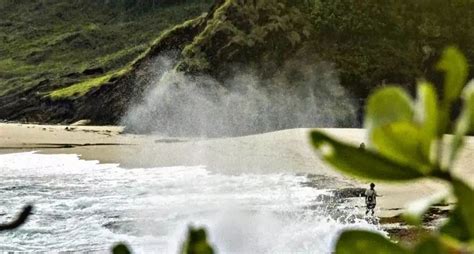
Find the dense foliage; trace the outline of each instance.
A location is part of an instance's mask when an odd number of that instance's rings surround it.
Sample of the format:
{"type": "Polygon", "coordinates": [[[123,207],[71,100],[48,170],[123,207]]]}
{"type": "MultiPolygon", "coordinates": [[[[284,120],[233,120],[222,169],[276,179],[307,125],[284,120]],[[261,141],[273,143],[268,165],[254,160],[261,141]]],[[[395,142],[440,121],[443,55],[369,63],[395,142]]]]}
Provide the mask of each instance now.
{"type": "Polygon", "coordinates": [[[474,59],[474,27],[470,24],[474,23],[474,1],[468,0],[405,0],[401,1],[393,0],[382,1],[376,0],[315,0],[311,13],[311,18],[315,31],[314,35],[320,52],[323,58],[335,63],[341,73],[342,83],[360,95],[365,95],[375,86],[381,83],[387,83],[396,82],[409,88],[412,93],[415,89],[413,77],[423,76],[434,79],[436,77],[431,68],[434,62],[440,55],[441,50],[448,45],[456,45],[464,52],[471,63],[474,59]]]}
{"type": "Polygon", "coordinates": [[[216,10],[201,33],[195,37],[194,41],[185,48],[182,53],[183,59],[179,66],[181,70],[189,71],[210,72],[217,76],[225,75],[234,66],[223,66],[222,63],[244,63],[265,72],[272,62],[281,63],[290,58],[296,46],[310,35],[310,24],[299,8],[286,4],[286,1],[276,0],[242,1],[234,0],[225,0],[216,10]]]}
{"type": "Polygon", "coordinates": [[[402,1],[356,0],[301,0],[297,1],[271,0],[245,1],[227,0],[221,3],[210,19],[206,27],[182,53],[181,69],[188,71],[205,71],[219,77],[233,71],[229,66],[242,65],[256,69],[263,75],[272,75],[295,57],[316,63],[323,61],[334,63],[341,75],[341,83],[358,97],[366,97],[371,90],[378,85],[396,82],[414,92],[414,77],[425,77],[435,82],[435,86],[440,86],[439,74],[431,68],[445,46],[455,44],[463,51],[470,62],[474,59],[474,27],[468,24],[474,23],[474,1],[466,0],[443,1],[439,0],[428,1],[406,0],[402,1]]]}

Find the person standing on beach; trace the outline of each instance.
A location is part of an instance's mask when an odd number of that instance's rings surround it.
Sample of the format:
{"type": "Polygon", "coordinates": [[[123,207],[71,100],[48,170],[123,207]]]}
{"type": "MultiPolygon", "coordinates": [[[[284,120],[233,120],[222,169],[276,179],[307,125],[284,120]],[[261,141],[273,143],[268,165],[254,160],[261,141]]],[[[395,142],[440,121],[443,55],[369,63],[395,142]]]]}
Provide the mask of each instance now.
{"type": "Polygon", "coordinates": [[[374,209],[376,205],[376,200],[377,194],[374,188],[375,188],[375,184],[373,183],[370,184],[370,189],[367,189],[365,193],[365,199],[367,208],[366,213],[367,216],[370,210],[371,210],[371,214],[373,217],[374,213],[374,209]]]}

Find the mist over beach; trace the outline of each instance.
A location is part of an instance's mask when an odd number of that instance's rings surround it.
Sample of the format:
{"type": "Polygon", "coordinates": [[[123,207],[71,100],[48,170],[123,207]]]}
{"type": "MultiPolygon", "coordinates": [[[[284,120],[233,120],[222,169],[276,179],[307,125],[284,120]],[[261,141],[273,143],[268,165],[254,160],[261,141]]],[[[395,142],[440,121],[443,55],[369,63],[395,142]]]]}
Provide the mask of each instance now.
{"type": "Polygon", "coordinates": [[[356,100],[340,86],[337,73],[329,63],[322,62],[315,65],[296,60],[288,61],[275,76],[264,80],[250,70],[240,70],[236,68],[231,77],[221,82],[207,75],[186,75],[173,69],[177,61],[166,57],[158,57],[152,65],[155,70],[145,97],[130,107],[120,122],[127,127],[127,131],[142,133],[148,133],[152,132],[166,136],[192,136],[197,137],[234,136],[254,134],[285,129],[308,127],[328,127],[333,126],[352,127],[357,125],[356,116],[356,100]]]}

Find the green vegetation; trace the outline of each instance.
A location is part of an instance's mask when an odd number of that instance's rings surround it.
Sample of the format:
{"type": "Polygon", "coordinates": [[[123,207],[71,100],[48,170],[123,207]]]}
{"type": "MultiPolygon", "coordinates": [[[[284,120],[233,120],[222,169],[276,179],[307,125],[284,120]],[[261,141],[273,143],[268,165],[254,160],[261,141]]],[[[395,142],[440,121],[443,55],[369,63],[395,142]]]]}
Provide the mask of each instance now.
{"type": "MultiPolygon", "coordinates": [[[[207,235],[205,229],[201,228],[197,228],[189,227],[187,236],[181,247],[180,254],[215,254],[213,247],[209,243],[207,239],[207,235]]],[[[119,243],[112,248],[112,254],[127,254],[131,253],[130,249],[123,243],[119,243]]]]}
{"type": "MultiPolygon", "coordinates": [[[[221,80],[233,75],[239,67],[250,69],[265,79],[280,75],[282,70],[304,60],[305,65],[319,64],[323,61],[333,64],[339,73],[342,85],[356,98],[365,98],[375,87],[389,83],[399,83],[413,94],[416,90],[414,77],[423,77],[433,82],[437,91],[442,91],[440,75],[431,68],[445,46],[456,45],[464,52],[470,64],[474,61],[474,7],[474,0],[405,0],[401,1],[355,0],[264,0],[248,1],[226,0],[217,1],[205,0],[170,1],[166,0],[140,0],[96,1],[88,0],[66,1],[55,0],[39,1],[23,1],[0,0],[0,13],[3,17],[0,27],[0,97],[27,91],[24,101],[31,101],[29,97],[34,97],[35,101],[66,99],[75,102],[75,98],[85,95],[89,89],[109,82],[111,77],[123,86],[137,85],[140,91],[148,83],[133,79],[135,73],[142,73],[141,60],[154,58],[163,50],[150,50],[165,36],[172,37],[172,44],[179,44],[177,69],[188,73],[203,72],[221,80]],[[190,25],[204,11],[210,11],[210,16],[201,17],[201,25],[190,32],[173,33],[174,28],[163,34],[165,29],[190,25]],[[209,10],[213,1],[215,6],[209,10]]],[[[58,119],[50,116],[40,116],[44,110],[25,111],[27,115],[8,113],[26,105],[13,97],[7,98],[5,105],[17,105],[4,109],[4,119],[58,119]]],[[[124,105],[127,99],[123,101],[111,101],[109,105],[124,105]]],[[[91,112],[75,112],[71,115],[91,115],[91,112]]],[[[112,112],[122,112],[123,108],[118,107],[112,112]]],[[[83,106],[74,108],[91,109],[83,106]]],[[[54,107],[60,104],[50,104],[54,107]]],[[[115,116],[109,119],[119,119],[115,116]]]]}
{"type": "MultiPolygon", "coordinates": [[[[388,181],[406,181],[425,177],[436,178],[449,183],[452,187],[452,193],[457,199],[457,205],[446,224],[442,225],[435,233],[424,235],[412,249],[393,243],[387,239],[374,233],[358,230],[350,230],[342,233],[336,245],[336,253],[369,253],[474,253],[474,189],[452,172],[453,165],[462,145],[465,134],[474,132],[474,83],[472,82],[465,86],[468,72],[468,66],[465,57],[455,48],[447,48],[437,66],[438,70],[445,73],[444,90],[440,100],[432,83],[422,81],[418,85],[418,98],[414,102],[402,88],[393,86],[382,88],[371,95],[367,106],[365,126],[368,130],[369,149],[361,149],[338,141],[320,131],[312,131],[311,136],[312,142],[324,160],[342,172],[363,178],[388,181]],[[454,134],[446,150],[444,144],[444,135],[448,130],[452,104],[462,95],[463,111],[456,121],[454,134]]],[[[407,222],[417,226],[421,226],[421,218],[430,205],[440,201],[439,197],[430,201],[421,209],[408,210],[404,216],[407,222]]]]}
{"type": "Polygon", "coordinates": [[[148,48],[153,41],[166,29],[191,18],[199,16],[209,8],[211,0],[180,1],[180,4],[158,4],[159,1],[153,1],[155,7],[143,9],[140,4],[130,5],[126,8],[111,1],[94,1],[90,0],[72,1],[49,0],[45,1],[18,1],[0,0],[0,14],[3,18],[0,22],[0,95],[20,92],[34,87],[41,83],[47,85],[36,88],[43,93],[71,86],[69,90],[59,90],[53,93],[52,97],[62,94],[74,94],[73,90],[83,94],[87,87],[91,87],[121,71],[148,48]]]}
{"type": "Polygon", "coordinates": [[[126,72],[126,69],[122,69],[122,70],[112,73],[97,77],[93,78],[77,83],[70,86],[53,91],[49,95],[53,100],[82,96],[87,93],[90,89],[94,88],[106,83],[114,77],[120,76],[126,72]]]}
{"type": "Polygon", "coordinates": [[[206,231],[202,228],[198,228],[196,229],[192,227],[188,228],[188,233],[187,238],[183,244],[181,249],[181,253],[184,254],[213,254],[214,252],[212,246],[208,243],[207,238],[206,231]]]}
{"type": "Polygon", "coordinates": [[[199,71],[209,72],[219,75],[219,71],[227,71],[219,67],[224,62],[265,64],[266,61],[281,61],[292,52],[294,47],[310,34],[310,24],[299,9],[286,3],[288,1],[270,0],[260,0],[255,3],[233,0],[226,0],[216,9],[212,18],[208,22],[206,27],[194,38],[193,42],[185,47],[182,53],[183,59],[179,65],[179,69],[192,72],[199,71]]]}
{"type": "Polygon", "coordinates": [[[448,45],[456,45],[464,52],[471,63],[474,59],[474,27],[468,24],[474,23],[474,2],[469,0],[457,0],[449,1],[407,0],[401,1],[391,0],[382,2],[375,0],[360,1],[356,0],[306,0],[296,1],[274,0],[244,1],[226,0],[217,8],[205,27],[183,51],[179,69],[191,72],[197,71],[210,73],[215,76],[226,76],[229,65],[250,66],[263,75],[273,75],[282,65],[296,57],[315,63],[323,61],[333,62],[340,73],[342,84],[358,97],[366,97],[373,88],[381,84],[396,82],[414,92],[414,77],[423,76],[430,79],[436,79],[439,75],[432,71],[431,67],[440,54],[441,50],[448,45]]]}
{"type": "MultiPolygon", "coordinates": [[[[123,68],[80,82],[67,87],[54,90],[46,95],[53,100],[67,99],[69,100],[83,96],[93,88],[98,87],[113,80],[117,80],[124,77],[134,71],[137,64],[138,64],[149,56],[151,51],[167,38],[174,36],[174,34],[181,31],[181,30],[198,23],[203,19],[203,16],[192,19],[165,31],[156,39],[151,44],[151,45],[132,61],[131,61],[123,68]]],[[[116,55],[124,54],[120,50],[116,55]]]]}

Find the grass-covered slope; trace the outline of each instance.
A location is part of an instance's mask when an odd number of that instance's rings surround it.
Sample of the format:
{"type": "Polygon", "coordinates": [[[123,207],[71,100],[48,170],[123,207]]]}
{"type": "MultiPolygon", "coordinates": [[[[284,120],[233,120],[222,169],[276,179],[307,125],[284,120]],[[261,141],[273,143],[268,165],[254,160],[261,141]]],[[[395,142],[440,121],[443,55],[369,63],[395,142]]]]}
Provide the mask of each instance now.
{"type": "MultiPolygon", "coordinates": [[[[134,97],[140,97],[148,83],[154,57],[171,49],[179,57],[176,69],[187,72],[203,72],[222,80],[232,74],[236,67],[252,69],[264,78],[280,73],[283,66],[292,65],[296,71],[299,63],[316,64],[323,62],[334,64],[340,75],[342,85],[354,96],[363,98],[373,89],[383,83],[400,83],[411,89],[416,77],[425,77],[436,81],[438,75],[432,68],[442,49],[449,45],[457,45],[466,55],[470,64],[474,64],[474,0],[387,0],[245,0],[181,1],[177,4],[139,7],[129,3],[148,2],[131,0],[109,1],[78,0],[74,1],[47,0],[27,1],[0,0],[0,11],[3,18],[0,22],[0,119],[48,122],[68,122],[83,118],[91,119],[96,123],[116,123],[134,97]],[[119,4],[106,3],[127,3],[125,7],[119,4]]],[[[287,77],[289,86],[295,71],[287,77]]]]}
{"type": "Polygon", "coordinates": [[[205,0],[185,1],[181,4],[156,5],[151,8],[139,8],[141,6],[109,4],[115,1],[101,1],[87,0],[73,1],[51,0],[42,1],[36,0],[22,0],[18,1],[0,0],[0,95],[18,93],[41,84],[38,91],[46,95],[50,93],[53,97],[85,94],[90,88],[113,76],[119,75],[127,65],[144,52],[163,31],[194,17],[208,10],[211,1],[205,0]]]}

